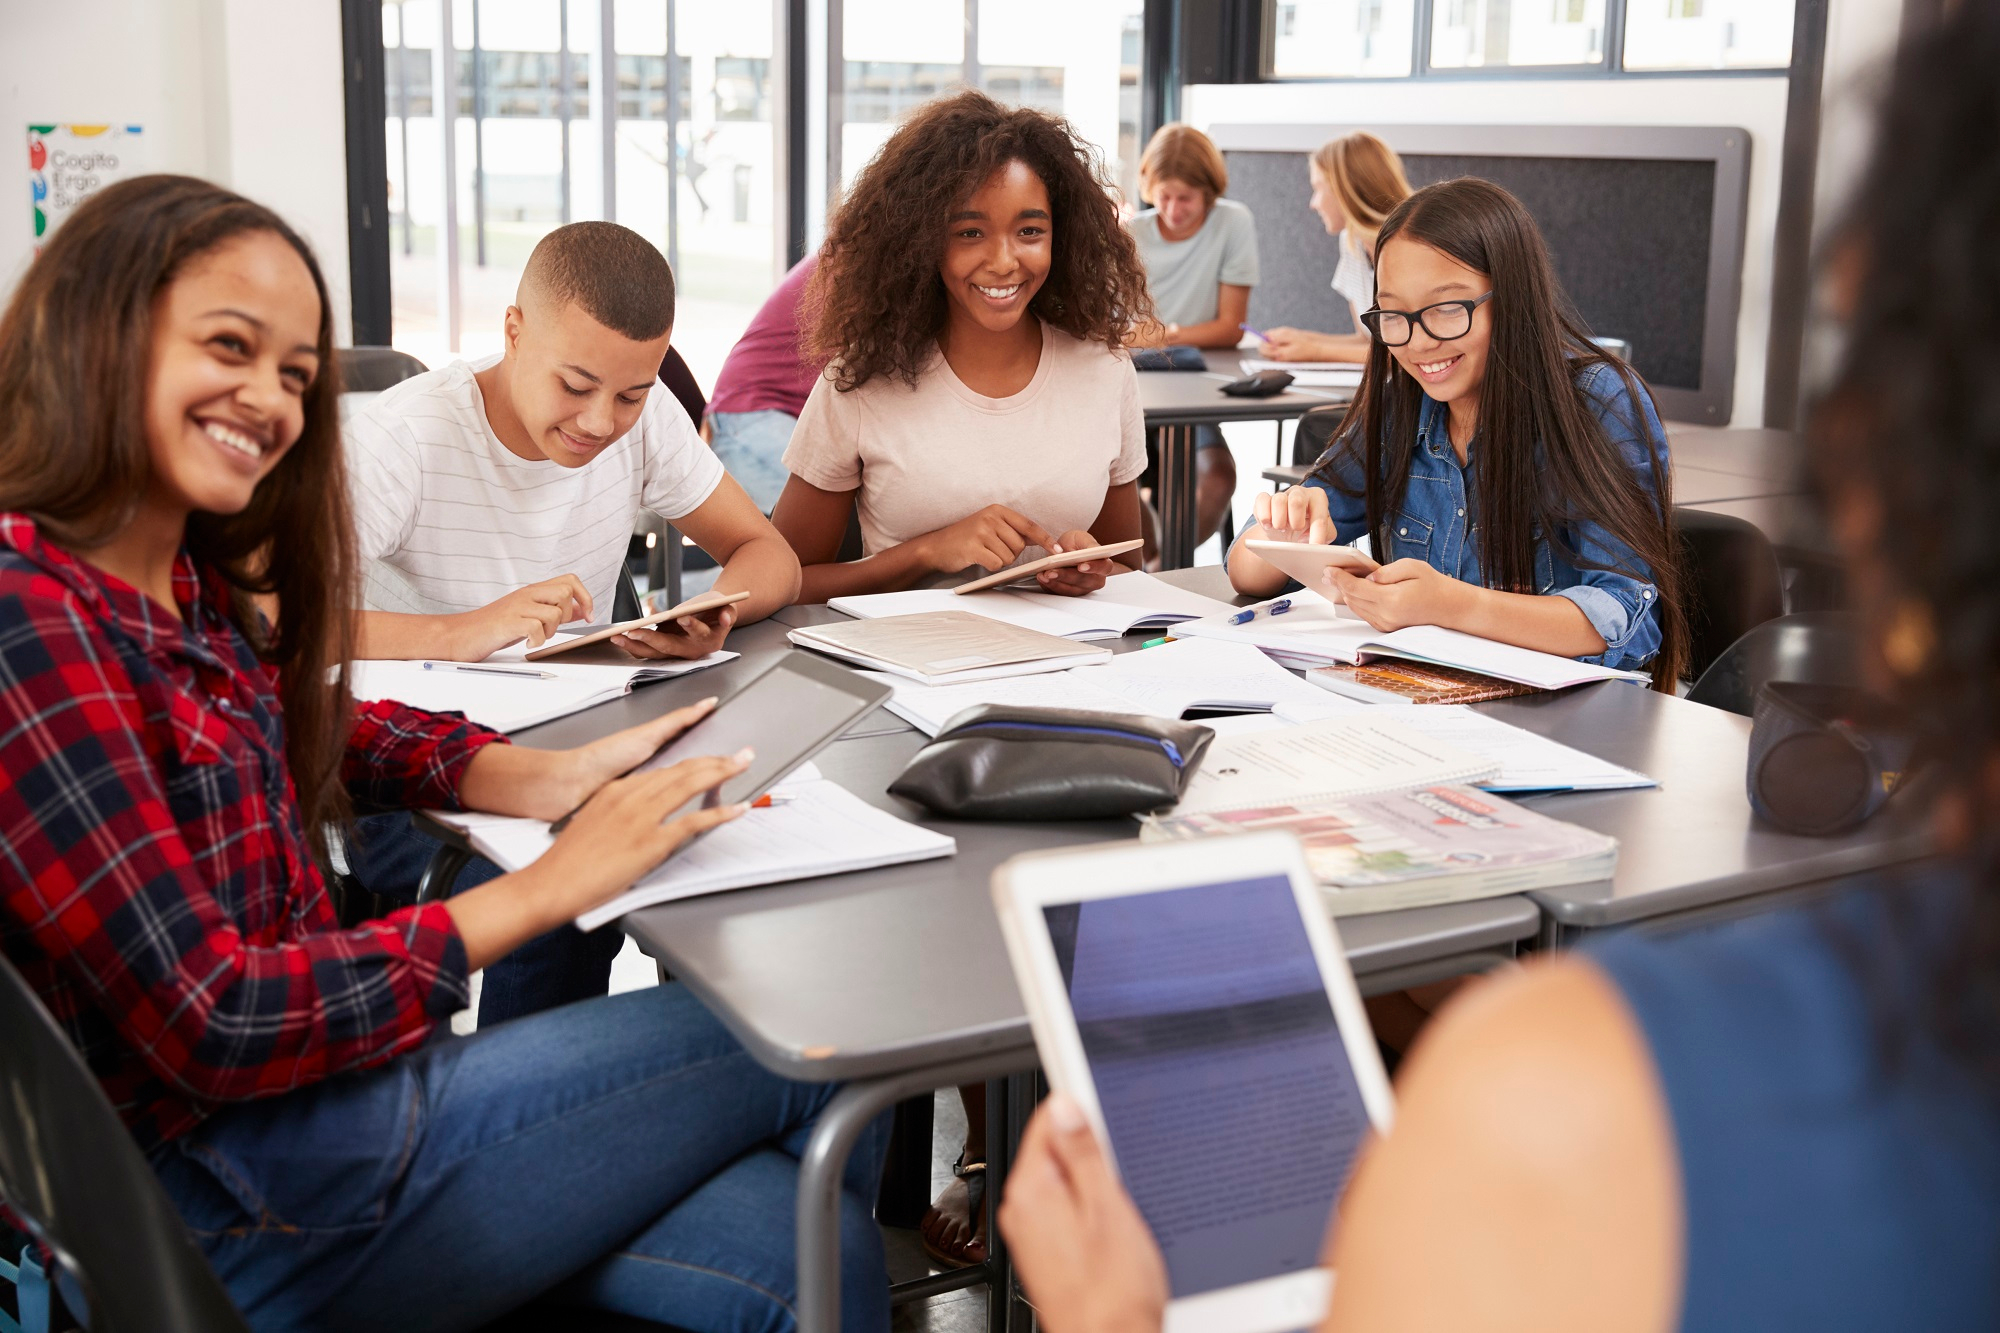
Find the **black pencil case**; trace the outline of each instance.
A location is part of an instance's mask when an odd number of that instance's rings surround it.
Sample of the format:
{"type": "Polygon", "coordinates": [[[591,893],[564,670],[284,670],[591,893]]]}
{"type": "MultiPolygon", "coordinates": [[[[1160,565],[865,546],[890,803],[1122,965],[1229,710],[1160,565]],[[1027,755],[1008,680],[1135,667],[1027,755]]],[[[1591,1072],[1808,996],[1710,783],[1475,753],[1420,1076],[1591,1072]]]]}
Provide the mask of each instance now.
{"type": "Polygon", "coordinates": [[[988,704],[957,714],[908,764],[888,790],[941,815],[962,819],[1055,820],[1107,818],[1161,809],[1179,801],[1215,734],[1212,729],[1195,724],[1105,712],[988,704]]]}
{"type": "Polygon", "coordinates": [[[1207,363],[1199,349],[1189,345],[1169,345],[1164,347],[1133,349],[1131,354],[1135,369],[1142,371],[1185,371],[1199,372],[1207,370],[1207,363]]]}

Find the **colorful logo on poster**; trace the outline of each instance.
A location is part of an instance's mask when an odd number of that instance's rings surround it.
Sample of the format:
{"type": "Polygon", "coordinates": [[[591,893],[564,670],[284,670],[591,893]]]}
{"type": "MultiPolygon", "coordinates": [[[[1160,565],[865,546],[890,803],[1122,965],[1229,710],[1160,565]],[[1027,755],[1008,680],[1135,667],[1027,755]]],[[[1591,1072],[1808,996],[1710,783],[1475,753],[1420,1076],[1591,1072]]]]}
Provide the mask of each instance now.
{"type": "Polygon", "coordinates": [[[33,234],[38,244],[61,220],[85,198],[115,181],[144,172],[142,127],[134,125],[49,123],[28,125],[27,143],[33,234]]]}

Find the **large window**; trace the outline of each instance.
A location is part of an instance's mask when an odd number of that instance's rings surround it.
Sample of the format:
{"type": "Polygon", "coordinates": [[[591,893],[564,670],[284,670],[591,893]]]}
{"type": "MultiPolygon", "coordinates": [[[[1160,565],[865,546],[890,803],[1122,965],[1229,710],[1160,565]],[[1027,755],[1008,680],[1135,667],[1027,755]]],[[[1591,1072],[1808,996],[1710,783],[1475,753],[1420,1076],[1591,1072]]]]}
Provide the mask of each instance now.
{"type": "Polygon", "coordinates": [[[1267,76],[1276,79],[1393,78],[1432,74],[1465,76],[1501,70],[1596,72],[1604,74],[1784,69],[1790,63],[1794,0],[1265,0],[1267,76]]]}
{"type": "Polygon", "coordinates": [[[704,385],[711,384],[727,352],[775,282],[771,15],[769,5],[714,5],[671,0],[448,0],[452,62],[447,70],[434,57],[447,17],[439,0],[388,0],[383,11],[389,178],[393,341],[429,364],[498,351],[503,317],[528,255],[544,234],[567,221],[610,217],[644,234],[674,261],[680,301],[674,343],[704,385]],[[601,122],[593,85],[606,16],[612,36],[608,66],[616,92],[611,124],[601,122]],[[446,141],[437,117],[435,85],[442,74],[455,86],[451,195],[446,192],[446,141]],[[456,246],[442,232],[447,211],[457,214],[456,246]],[[612,189],[605,191],[606,158],[612,165],[612,189]]]}
{"type": "Polygon", "coordinates": [[[1135,188],[1139,138],[1139,88],[1143,0],[871,0],[844,0],[837,70],[829,72],[840,92],[833,109],[840,123],[829,139],[829,182],[844,186],[867,162],[911,109],[936,96],[967,87],[981,88],[1003,102],[1033,106],[1063,115],[1105,155],[1107,169],[1130,198],[1135,188]]]}

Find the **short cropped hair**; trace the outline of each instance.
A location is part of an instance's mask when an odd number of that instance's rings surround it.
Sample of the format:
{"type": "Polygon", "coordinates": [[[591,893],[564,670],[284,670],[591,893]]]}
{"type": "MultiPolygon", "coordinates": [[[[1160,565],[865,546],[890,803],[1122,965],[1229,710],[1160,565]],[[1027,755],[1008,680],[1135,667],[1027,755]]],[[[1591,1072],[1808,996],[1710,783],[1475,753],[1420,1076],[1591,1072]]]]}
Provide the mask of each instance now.
{"type": "Polygon", "coordinates": [[[575,304],[598,323],[627,338],[642,342],[657,339],[671,330],[675,315],[675,286],[672,271],[659,249],[638,233],[614,222],[584,221],[562,226],[544,236],[531,254],[521,280],[522,290],[535,289],[561,305],[575,304]]]}
{"type": "Polygon", "coordinates": [[[1139,165],[1139,177],[1149,193],[1154,182],[1176,180],[1201,191],[1208,206],[1227,191],[1228,176],[1223,157],[1211,139],[1190,125],[1176,122],[1161,126],[1148,142],[1139,165]]]}

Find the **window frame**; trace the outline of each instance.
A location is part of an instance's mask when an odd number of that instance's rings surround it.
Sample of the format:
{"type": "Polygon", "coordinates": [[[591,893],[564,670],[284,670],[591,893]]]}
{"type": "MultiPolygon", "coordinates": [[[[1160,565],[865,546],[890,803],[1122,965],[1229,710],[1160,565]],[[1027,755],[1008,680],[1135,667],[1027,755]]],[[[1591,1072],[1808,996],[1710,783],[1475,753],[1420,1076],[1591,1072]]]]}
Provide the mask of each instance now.
{"type": "MultiPolygon", "coordinates": [[[[1275,43],[1278,0],[1258,0],[1261,36],[1257,82],[1292,84],[1334,83],[1338,84],[1403,83],[1415,80],[1462,82],[1635,79],[1740,78],[1767,78],[1787,76],[1792,59],[1775,65],[1689,69],[1626,69],[1624,62],[1628,0],[1604,0],[1604,55],[1592,64],[1512,65],[1489,67],[1434,67],[1430,62],[1434,10],[1439,0],[1414,0],[1411,73],[1403,75],[1292,75],[1275,73],[1275,43]]],[[[1795,49],[1799,37],[1795,18],[1793,41],[1795,49]]]]}

